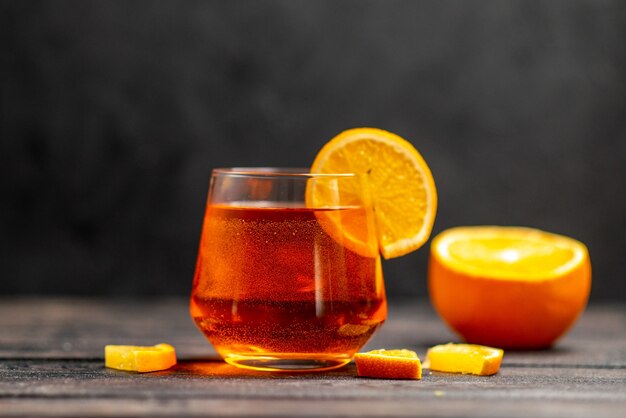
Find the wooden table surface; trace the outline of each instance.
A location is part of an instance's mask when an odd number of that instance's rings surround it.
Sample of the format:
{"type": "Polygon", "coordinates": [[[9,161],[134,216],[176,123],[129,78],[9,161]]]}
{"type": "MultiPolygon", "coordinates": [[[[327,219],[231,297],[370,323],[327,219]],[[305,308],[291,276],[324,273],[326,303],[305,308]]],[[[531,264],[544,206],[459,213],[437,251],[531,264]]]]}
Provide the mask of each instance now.
{"type": "MultiPolygon", "coordinates": [[[[264,373],[237,369],[222,362],[189,319],[186,299],[121,300],[50,298],[0,298],[0,416],[310,416],[439,416],[626,417],[626,304],[591,305],[572,331],[552,350],[527,352],[506,352],[500,373],[490,377],[444,374],[426,370],[421,381],[391,380],[358,378],[353,364],[332,372],[303,374],[264,373]],[[160,342],[172,343],[177,349],[179,364],[171,370],[144,374],[135,374],[103,368],[103,347],[107,344],[151,345],[160,342]]],[[[413,348],[422,358],[428,346],[455,340],[426,303],[391,303],[388,321],[366,348],[413,348]]]]}

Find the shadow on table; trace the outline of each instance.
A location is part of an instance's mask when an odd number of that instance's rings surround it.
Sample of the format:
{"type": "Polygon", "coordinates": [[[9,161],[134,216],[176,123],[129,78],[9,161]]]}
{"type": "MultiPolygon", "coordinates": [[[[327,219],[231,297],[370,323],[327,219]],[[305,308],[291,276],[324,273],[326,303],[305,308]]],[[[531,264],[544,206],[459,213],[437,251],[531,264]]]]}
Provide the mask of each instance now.
{"type": "Polygon", "coordinates": [[[242,378],[275,379],[279,378],[283,379],[287,378],[310,379],[333,376],[356,376],[356,367],[352,363],[337,369],[320,372],[270,372],[239,368],[231,365],[225,362],[219,357],[211,357],[209,358],[199,358],[183,360],[179,361],[177,365],[163,373],[173,373],[179,376],[184,375],[189,375],[194,377],[229,378],[242,378]]]}

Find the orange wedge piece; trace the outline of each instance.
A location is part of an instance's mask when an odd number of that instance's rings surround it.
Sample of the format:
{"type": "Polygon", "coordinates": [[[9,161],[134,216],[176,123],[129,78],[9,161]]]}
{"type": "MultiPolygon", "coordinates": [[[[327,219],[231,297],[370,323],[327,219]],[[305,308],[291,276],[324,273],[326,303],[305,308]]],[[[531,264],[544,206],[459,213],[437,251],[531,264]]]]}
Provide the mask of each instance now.
{"type": "Polygon", "coordinates": [[[168,344],[160,344],[153,346],[141,346],[109,345],[105,346],[105,367],[128,371],[143,372],[150,372],[168,369],[176,364],[176,356],[174,348],[168,344]]]}
{"type": "Polygon", "coordinates": [[[364,377],[369,377],[393,379],[421,379],[422,374],[421,363],[417,355],[414,351],[403,349],[398,349],[390,350],[380,349],[371,351],[364,353],[357,353],[354,358],[357,368],[358,375],[364,377]]]}
{"type": "MultiPolygon", "coordinates": [[[[318,153],[312,165],[311,172],[331,174],[342,173],[356,173],[366,178],[372,198],[380,250],[386,259],[402,256],[417,249],[423,245],[429,237],[435,217],[437,205],[437,196],[434,181],[430,170],[422,157],[412,144],[397,135],[380,129],[370,128],[355,128],[343,132],[327,143],[318,153]]],[[[363,222],[350,222],[344,219],[336,228],[344,235],[346,241],[362,253],[367,253],[372,246],[367,243],[359,242],[358,237],[364,235],[358,230],[362,228],[363,222]]],[[[307,204],[316,207],[331,205],[329,187],[314,187],[307,191],[307,204]]],[[[369,201],[366,197],[359,196],[364,193],[358,176],[352,186],[342,183],[342,193],[354,194],[356,203],[369,201]]]]}
{"type": "Polygon", "coordinates": [[[452,228],[441,233],[432,240],[428,279],[428,284],[431,301],[439,314],[466,342],[506,348],[526,349],[548,347],[571,327],[586,305],[591,285],[591,266],[588,252],[584,244],[571,238],[535,229],[518,227],[475,226],[452,228]]]}
{"type": "Polygon", "coordinates": [[[430,348],[427,353],[427,360],[430,370],[454,373],[481,375],[492,375],[498,372],[503,356],[503,350],[486,346],[466,344],[450,344],[438,345],[430,348]]]}

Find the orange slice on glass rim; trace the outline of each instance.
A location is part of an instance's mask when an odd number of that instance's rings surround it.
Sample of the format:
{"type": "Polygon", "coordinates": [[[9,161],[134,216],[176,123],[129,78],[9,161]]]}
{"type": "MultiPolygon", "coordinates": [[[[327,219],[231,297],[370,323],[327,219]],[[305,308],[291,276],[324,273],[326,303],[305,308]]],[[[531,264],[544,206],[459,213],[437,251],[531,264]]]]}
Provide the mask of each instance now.
{"type": "MultiPolygon", "coordinates": [[[[376,226],[378,246],[385,259],[402,256],[419,248],[429,239],[437,208],[437,195],[434,181],[430,169],[422,157],[412,144],[395,134],[384,130],[373,128],[354,128],[342,132],[326,144],[318,153],[311,167],[311,173],[356,173],[360,175],[354,178],[352,185],[348,182],[342,182],[342,193],[354,196],[354,201],[358,204],[368,204],[369,200],[363,194],[361,178],[365,178],[371,196],[376,226]]],[[[340,232],[347,247],[364,255],[372,255],[372,245],[363,241],[362,222],[351,222],[344,218],[340,224],[331,215],[327,218],[335,228],[324,228],[334,237],[340,232]]],[[[322,207],[333,204],[331,187],[316,187],[307,188],[307,205],[314,207],[322,207]]]]}

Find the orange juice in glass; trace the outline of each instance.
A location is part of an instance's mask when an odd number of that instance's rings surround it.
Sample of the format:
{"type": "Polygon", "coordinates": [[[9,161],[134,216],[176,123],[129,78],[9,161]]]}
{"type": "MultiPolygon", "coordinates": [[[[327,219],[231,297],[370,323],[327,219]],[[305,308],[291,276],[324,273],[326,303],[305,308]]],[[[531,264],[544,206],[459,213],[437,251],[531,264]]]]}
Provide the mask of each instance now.
{"type": "Polygon", "coordinates": [[[385,321],[387,308],[380,260],[377,248],[374,220],[366,184],[357,174],[313,174],[297,169],[254,168],[250,169],[215,169],[212,175],[191,297],[190,313],[196,324],[226,361],[236,366],[261,370],[296,371],[327,370],[345,365],[385,321]]]}

